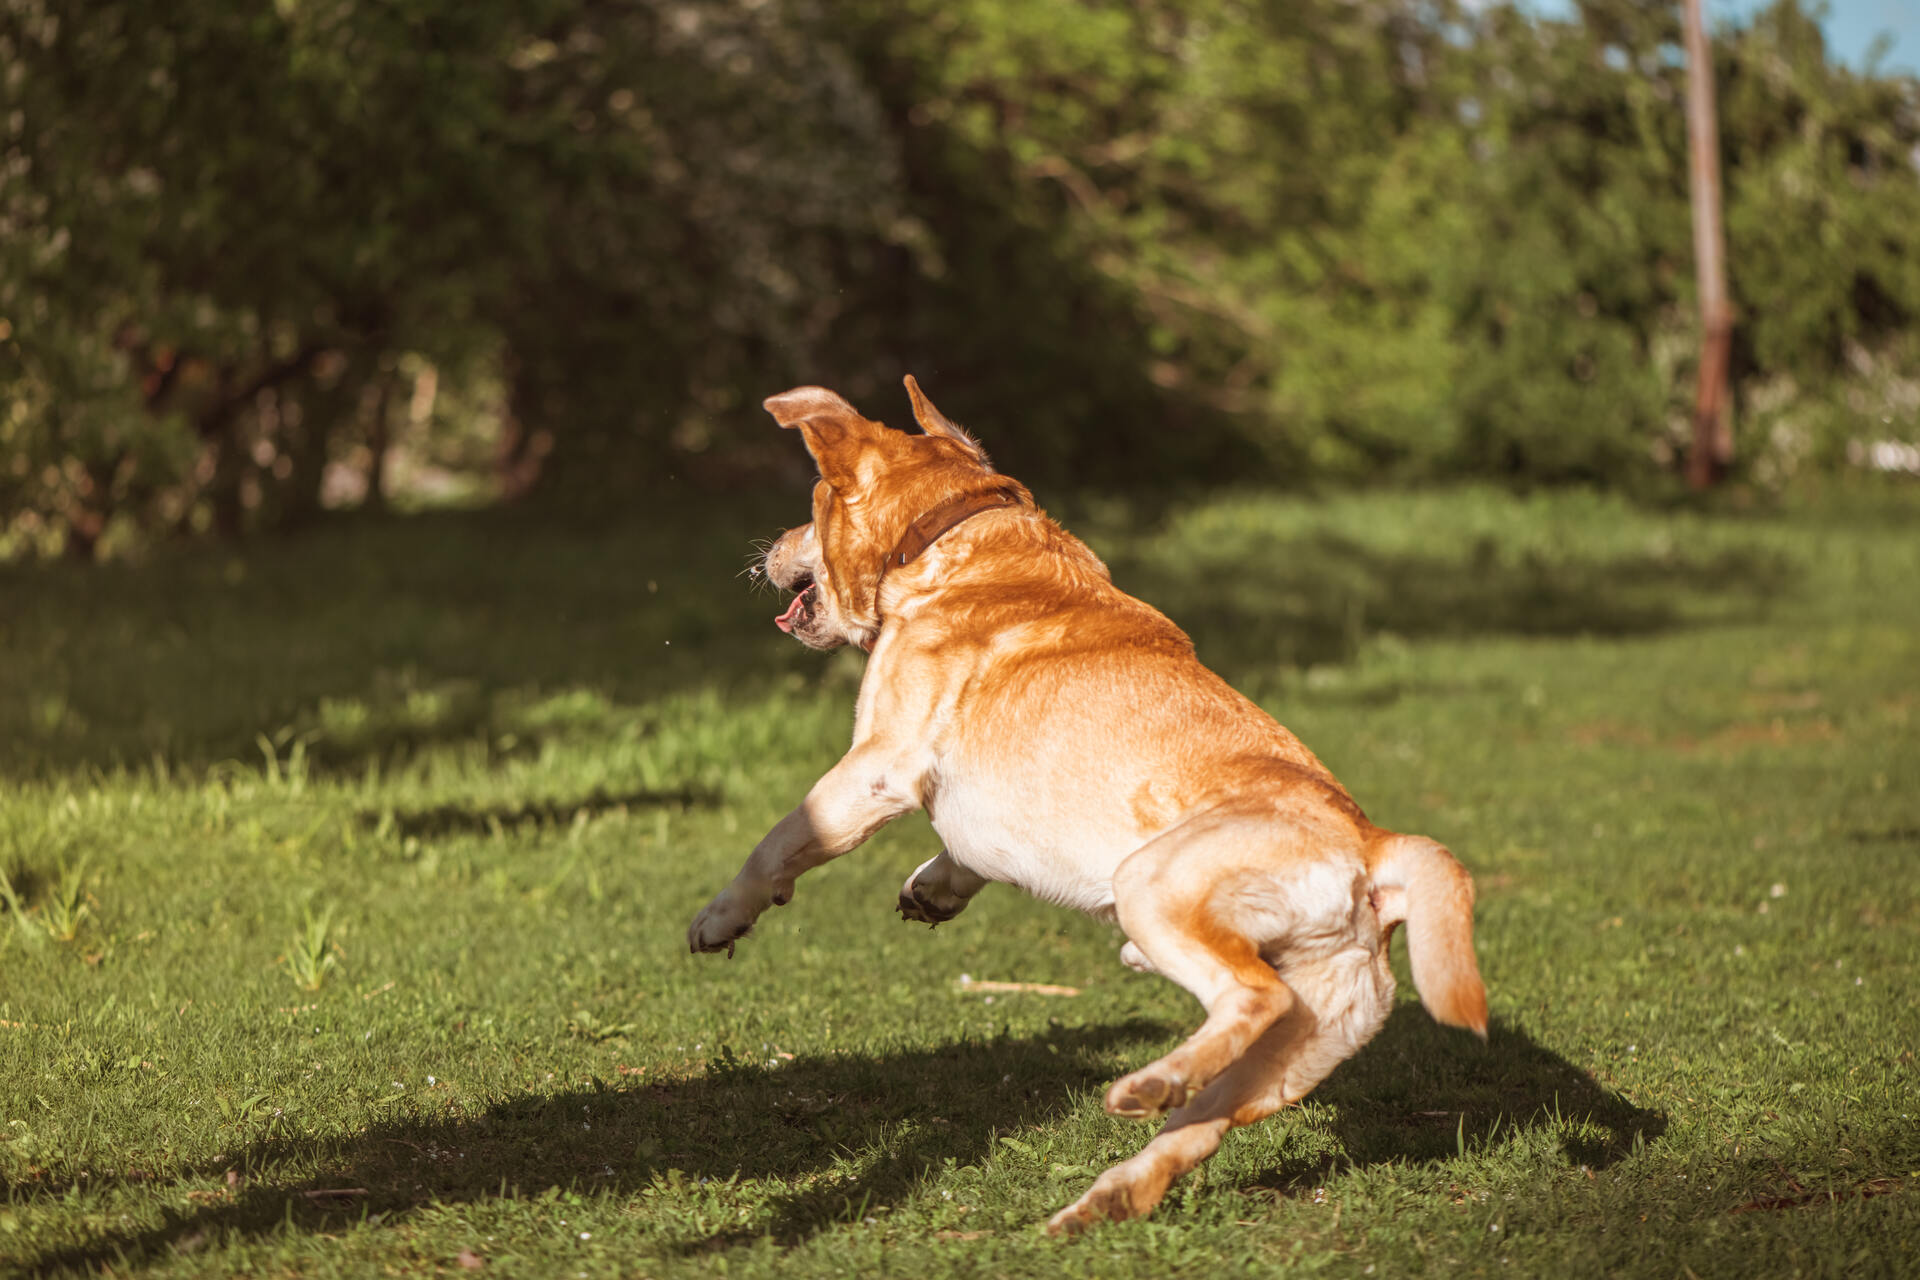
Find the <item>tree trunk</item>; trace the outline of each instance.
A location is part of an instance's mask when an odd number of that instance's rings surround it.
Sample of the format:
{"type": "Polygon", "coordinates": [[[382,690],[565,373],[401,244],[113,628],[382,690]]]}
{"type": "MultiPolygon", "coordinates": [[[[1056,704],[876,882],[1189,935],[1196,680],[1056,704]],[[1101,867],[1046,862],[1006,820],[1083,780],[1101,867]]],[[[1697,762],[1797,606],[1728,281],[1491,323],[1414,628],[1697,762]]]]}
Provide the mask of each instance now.
{"type": "Polygon", "coordinates": [[[369,461],[363,505],[369,511],[379,512],[387,509],[386,480],[387,455],[391,445],[389,418],[394,388],[400,376],[398,372],[390,370],[382,375],[374,402],[368,432],[369,461]]]}
{"type": "Polygon", "coordinates": [[[291,463],[291,469],[277,487],[275,513],[277,527],[292,530],[306,527],[318,520],[322,510],[322,489],[330,444],[340,426],[354,417],[360,403],[370,359],[364,350],[355,350],[320,362],[332,366],[294,382],[288,389],[301,406],[298,424],[289,428],[283,420],[278,447],[291,463]],[[322,382],[328,372],[332,378],[322,382]]]}
{"type": "Polygon", "coordinates": [[[196,415],[196,432],[210,455],[209,475],[204,488],[211,506],[213,532],[222,539],[236,540],[245,532],[245,505],[241,487],[249,460],[240,446],[239,427],[242,414],[253,405],[260,393],[304,374],[323,348],[310,341],[291,357],[271,364],[236,390],[233,370],[230,365],[221,369],[213,399],[196,415]]]}
{"type": "Polygon", "coordinates": [[[530,430],[526,424],[538,411],[534,406],[523,367],[516,359],[508,368],[509,385],[508,406],[496,457],[496,473],[502,498],[509,502],[521,500],[538,484],[551,440],[546,432],[530,430]]]}
{"type": "Polygon", "coordinates": [[[98,539],[105,525],[90,510],[70,514],[66,522],[63,552],[66,559],[83,564],[91,564],[95,560],[98,539]]]}
{"type": "Polygon", "coordinates": [[[98,542],[104,534],[115,509],[114,480],[127,455],[123,454],[108,461],[95,461],[84,466],[73,506],[66,514],[65,557],[71,560],[90,564],[96,559],[98,542]]]}
{"type": "Polygon", "coordinates": [[[1733,450],[1728,377],[1733,318],[1727,290],[1713,66],[1701,12],[1701,0],[1683,0],[1685,44],[1689,69],[1687,109],[1694,244],[1702,333],[1692,447],[1688,460],[1688,483],[1698,491],[1716,484],[1731,465],[1733,450]]]}
{"type": "MultiPolygon", "coordinates": [[[[217,537],[230,541],[238,540],[245,532],[245,511],[242,493],[242,481],[245,464],[237,437],[235,414],[222,413],[211,431],[214,457],[211,480],[208,486],[212,515],[212,529],[217,537]]],[[[210,434],[208,428],[203,426],[202,435],[210,434]]]]}

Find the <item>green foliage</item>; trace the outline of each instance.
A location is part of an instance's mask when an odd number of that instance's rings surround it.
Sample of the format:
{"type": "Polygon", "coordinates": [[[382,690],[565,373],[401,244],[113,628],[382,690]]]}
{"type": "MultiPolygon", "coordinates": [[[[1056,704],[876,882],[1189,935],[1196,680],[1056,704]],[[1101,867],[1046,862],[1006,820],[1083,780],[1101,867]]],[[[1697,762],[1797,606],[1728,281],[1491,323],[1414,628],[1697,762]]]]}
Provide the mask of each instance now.
{"type": "MultiPolygon", "coordinates": [[[[1671,460],[1690,397],[1694,319],[1681,66],[1674,15],[1664,6],[1589,3],[1575,22],[1536,21],[1508,8],[1159,3],[1091,20],[1070,7],[977,3],[924,5],[892,24],[884,64],[909,61],[917,75],[909,119],[948,137],[953,189],[980,185],[976,171],[1003,172],[1001,203],[1050,232],[1065,257],[1094,264],[1116,287],[1133,358],[1178,399],[1207,404],[1278,465],[1420,474],[1456,470],[1526,479],[1643,482],[1671,460]]],[[[1920,110],[1912,81],[1852,75],[1828,62],[1810,19],[1786,3],[1719,42],[1733,277],[1742,312],[1743,385],[1791,377],[1815,405],[1866,351],[1887,351],[1920,305],[1914,272],[1920,110]],[[1805,210],[1779,217],[1779,184],[1792,186],[1805,210]]],[[[1000,403],[1052,403],[1042,365],[1000,403]]],[[[1069,445],[1084,459],[1099,446],[1078,437],[1069,445]]]]}
{"type": "MultiPolygon", "coordinates": [[[[897,417],[899,374],[915,369],[961,419],[1014,424],[999,453],[1030,481],[1114,486],[1254,475],[1479,476],[1659,487],[1684,446],[1695,337],[1680,56],[1670,4],[1589,0],[1561,22],[1499,4],[1153,0],[1124,7],[1000,0],[784,0],[572,6],[545,0],[297,0],[238,8],[199,0],[8,1],[1,9],[0,553],[57,549],[88,559],[147,534],[298,526],[327,503],[382,502],[395,479],[479,500],[540,487],[571,510],[604,511],[685,480],[711,488],[796,469],[753,405],[772,388],[818,380],[897,417]]],[[[1838,466],[1850,441],[1912,435],[1920,364],[1920,92],[1912,79],[1840,68],[1795,0],[1786,0],[1716,38],[1744,464],[1770,485],[1804,465],[1838,466]]]]}
{"type": "Polygon", "coordinates": [[[70,552],[89,557],[114,518],[223,533],[301,523],[316,511],[328,465],[387,446],[399,398],[420,398],[419,359],[452,386],[509,376],[504,402],[489,408],[521,437],[567,430],[571,473],[604,483],[607,460],[653,459],[711,443],[695,411],[736,404],[747,368],[777,349],[808,365],[803,348],[832,312],[831,246],[851,235],[878,243],[905,233],[889,198],[891,169],[874,146],[871,104],[840,56],[809,39],[818,18],[804,5],[575,6],[318,0],[254,7],[133,2],[71,8],[18,0],[0,12],[10,130],[0,271],[0,351],[10,364],[0,440],[12,465],[6,505],[60,523],[70,552]]]}

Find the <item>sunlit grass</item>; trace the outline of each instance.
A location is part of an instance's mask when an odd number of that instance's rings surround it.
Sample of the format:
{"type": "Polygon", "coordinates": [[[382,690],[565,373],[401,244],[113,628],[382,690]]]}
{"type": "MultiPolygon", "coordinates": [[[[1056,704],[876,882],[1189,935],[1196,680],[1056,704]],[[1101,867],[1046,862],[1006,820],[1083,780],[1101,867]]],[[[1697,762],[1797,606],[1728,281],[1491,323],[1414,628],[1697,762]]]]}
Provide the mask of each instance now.
{"type": "Polygon", "coordinates": [[[1920,1247],[1920,1025],[1911,995],[1920,976],[1920,505],[1896,492],[1771,517],[1656,514],[1581,495],[1520,499],[1469,493],[1217,500],[1145,528],[1117,509],[1088,527],[1122,579],[1191,624],[1203,652],[1302,734],[1381,823],[1446,839],[1477,873],[1492,1043],[1438,1030],[1410,1003],[1300,1110],[1241,1133],[1151,1219],[1062,1246],[1034,1226],[1149,1131],[1101,1112],[1099,1090],[1195,1024],[1183,992],[1120,967],[1111,929],[996,890],[940,930],[904,927],[890,912],[900,880],[937,845],[917,819],[813,877],[728,960],[684,954],[684,923],[846,743],[860,659],[805,654],[769,625],[774,607],[733,580],[742,546],[793,512],[719,512],[594,533],[465,517],[344,526],[305,540],[90,574],[55,567],[0,576],[0,1175],[0,1269],[194,1275],[460,1272],[463,1249],[499,1275],[924,1274],[1149,1276],[1319,1269],[1342,1275],[1903,1275],[1920,1247]],[[961,976],[1078,987],[1079,997],[978,992],[961,976]]]}

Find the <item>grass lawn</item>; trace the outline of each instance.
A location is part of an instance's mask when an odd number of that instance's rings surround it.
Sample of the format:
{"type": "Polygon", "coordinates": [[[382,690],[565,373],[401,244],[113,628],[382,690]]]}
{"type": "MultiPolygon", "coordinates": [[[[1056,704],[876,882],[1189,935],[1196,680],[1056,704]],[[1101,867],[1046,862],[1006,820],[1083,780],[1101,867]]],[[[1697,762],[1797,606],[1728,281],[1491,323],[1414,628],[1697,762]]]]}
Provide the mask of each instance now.
{"type": "Polygon", "coordinates": [[[347,523],[299,539],[93,570],[0,568],[0,1274],[605,1276],[1215,1276],[1281,1268],[1346,1276],[1915,1276],[1920,1254],[1920,494],[1864,488],[1764,516],[1654,513],[1581,493],[1222,497],[1148,521],[1095,504],[1073,521],[1131,586],[1192,630],[1203,655],[1302,735],[1381,824],[1444,839],[1479,878],[1479,947],[1495,1019],[1489,1045],[1431,1024],[1410,991],[1382,1034],[1299,1109],[1239,1133],[1148,1220],[1056,1242],[1037,1225],[1151,1131],[1102,1113],[1100,1091],[1198,1023],[1182,990],[1121,968],[1115,931],[996,888],[935,932],[893,917],[899,882],[938,845],[916,818],[813,877],[728,960],[685,954],[684,924],[846,743],[860,657],[807,654],[770,625],[779,603],[736,578],[750,539],[801,516],[797,502],[568,529],[497,514],[347,523]],[[961,978],[1078,987],[1075,997],[984,991],[961,978]]]}

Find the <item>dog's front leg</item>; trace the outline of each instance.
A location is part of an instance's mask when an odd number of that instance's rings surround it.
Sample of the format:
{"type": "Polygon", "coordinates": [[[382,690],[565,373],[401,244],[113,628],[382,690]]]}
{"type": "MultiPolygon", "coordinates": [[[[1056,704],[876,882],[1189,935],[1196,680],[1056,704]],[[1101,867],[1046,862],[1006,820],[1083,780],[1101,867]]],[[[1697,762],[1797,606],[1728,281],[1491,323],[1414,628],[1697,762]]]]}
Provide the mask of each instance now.
{"type": "Polygon", "coordinates": [[[698,914],[687,931],[690,951],[728,951],[768,907],[790,902],[795,882],[802,873],[853,849],[889,821],[920,806],[925,765],[921,760],[874,741],[856,747],[814,785],[801,805],[780,820],[754,850],[731,883],[698,914]]]}

